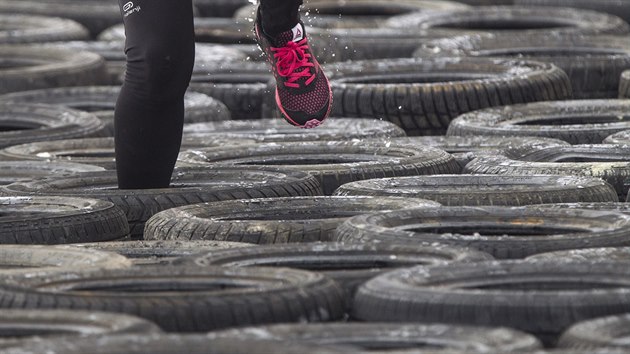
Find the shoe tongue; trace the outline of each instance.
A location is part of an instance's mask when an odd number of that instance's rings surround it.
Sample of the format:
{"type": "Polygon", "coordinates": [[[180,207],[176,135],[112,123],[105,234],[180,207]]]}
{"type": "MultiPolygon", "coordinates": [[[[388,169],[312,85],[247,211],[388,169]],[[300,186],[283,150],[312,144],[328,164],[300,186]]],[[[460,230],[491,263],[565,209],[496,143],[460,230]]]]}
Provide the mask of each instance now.
{"type": "Polygon", "coordinates": [[[290,30],[280,33],[275,39],[275,43],[276,47],[284,47],[289,41],[298,42],[304,38],[304,29],[303,24],[299,23],[290,30]]]}

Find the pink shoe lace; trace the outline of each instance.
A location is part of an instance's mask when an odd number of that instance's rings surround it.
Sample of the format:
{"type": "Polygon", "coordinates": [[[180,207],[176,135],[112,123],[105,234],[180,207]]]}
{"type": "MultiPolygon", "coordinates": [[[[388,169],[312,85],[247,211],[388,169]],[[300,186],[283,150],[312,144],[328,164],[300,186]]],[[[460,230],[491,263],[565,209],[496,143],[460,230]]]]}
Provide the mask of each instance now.
{"type": "Polygon", "coordinates": [[[277,48],[272,46],[271,49],[274,53],[274,58],[278,59],[276,66],[280,76],[287,78],[283,85],[294,88],[299,88],[299,84],[295,82],[303,77],[308,77],[304,84],[308,85],[315,79],[315,75],[310,73],[307,67],[314,67],[313,63],[308,60],[312,56],[305,51],[309,49],[307,42],[307,39],[305,38],[297,43],[290,41],[283,47],[277,48]]]}

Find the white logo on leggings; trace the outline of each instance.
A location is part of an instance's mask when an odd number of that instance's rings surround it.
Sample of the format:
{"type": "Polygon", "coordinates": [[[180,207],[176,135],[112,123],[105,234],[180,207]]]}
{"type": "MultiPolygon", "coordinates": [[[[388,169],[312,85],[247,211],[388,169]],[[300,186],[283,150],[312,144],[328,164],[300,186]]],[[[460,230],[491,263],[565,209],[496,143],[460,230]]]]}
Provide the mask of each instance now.
{"type": "Polygon", "coordinates": [[[124,17],[126,17],[134,13],[135,12],[139,12],[141,9],[139,5],[134,7],[134,3],[132,2],[127,2],[123,7],[124,17]]]}

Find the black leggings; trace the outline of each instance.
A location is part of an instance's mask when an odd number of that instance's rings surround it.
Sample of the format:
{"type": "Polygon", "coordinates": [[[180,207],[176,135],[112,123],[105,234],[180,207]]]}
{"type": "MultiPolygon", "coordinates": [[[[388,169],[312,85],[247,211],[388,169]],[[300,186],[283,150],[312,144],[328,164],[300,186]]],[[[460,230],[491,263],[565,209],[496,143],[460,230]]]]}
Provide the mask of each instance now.
{"type": "MultiPolygon", "coordinates": [[[[191,77],[195,52],[192,0],[119,0],[125,28],[126,38],[125,51],[127,58],[125,78],[117,101],[115,113],[115,149],[118,186],[123,189],[165,188],[169,186],[172,172],[180,149],[184,116],[183,98],[191,77]]],[[[290,29],[299,19],[298,10],[302,0],[261,0],[263,26],[268,34],[278,33],[290,29]]]]}

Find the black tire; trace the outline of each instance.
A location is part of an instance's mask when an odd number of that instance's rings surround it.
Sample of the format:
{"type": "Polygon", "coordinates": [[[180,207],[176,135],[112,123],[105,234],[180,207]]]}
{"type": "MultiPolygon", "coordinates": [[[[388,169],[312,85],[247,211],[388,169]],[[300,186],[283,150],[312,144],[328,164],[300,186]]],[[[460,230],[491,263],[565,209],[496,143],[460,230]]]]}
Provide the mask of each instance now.
{"type": "Polygon", "coordinates": [[[618,88],[619,94],[619,98],[630,98],[630,70],[623,71],[620,77],[619,90],[618,88]]]}
{"type": "Polygon", "coordinates": [[[413,55],[419,57],[452,56],[492,57],[505,59],[516,58],[552,63],[566,72],[571,82],[574,99],[586,99],[617,98],[619,94],[620,76],[623,71],[630,68],[630,41],[625,37],[609,35],[570,35],[566,34],[516,35],[505,35],[498,34],[492,35],[461,36],[455,39],[442,39],[424,43],[413,55]]]}
{"type": "MultiPolygon", "coordinates": [[[[23,103],[32,103],[55,104],[90,112],[99,111],[114,110],[121,86],[83,86],[81,87],[65,87],[16,92],[0,96],[0,102],[23,103]]],[[[185,123],[230,120],[230,115],[228,108],[221,102],[204,94],[188,90],[184,96],[185,123]]]]}
{"type": "Polygon", "coordinates": [[[393,210],[416,207],[438,207],[438,203],[409,198],[332,197],[290,197],[286,198],[249,199],[190,205],[166,210],[156,214],[147,221],[144,232],[145,239],[160,240],[210,240],[244,242],[258,244],[326,241],[330,241],[336,227],[349,217],[362,213],[383,210],[393,210]]]}
{"type": "Polygon", "coordinates": [[[209,334],[214,338],[231,338],[236,341],[242,338],[258,339],[264,337],[278,341],[305,344],[350,345],[359,347],[361,351],[369,352],[375,349],[384,353],[398,350],[421,353],[433,352],[438,353],[442,351],[453,352],[514,352],[531,351],[541,348],[541,343],[533,336],[513,329],[492,327],[479,327],[433,323],[428,324],[410,323],[355,323],[335,323],[287,325],[283,324],[240,328],[219,331],[209,334]]]}
{"type": "Polygon", "coordinates": [[[448,128],[447,135],[466,136],[529,136],[548,137],[563,140],[573,144],[598,144],[611,134],[624,130],[630,129],[630,119],[627,113],[630,108],[630,100],[571,100],[567,101],[537,102],[504,107],[492,108],[464,114],[454,119],[448,128]]]}
{"type": "Polygon", "coordinates": [[[123,211],[110,202],[95,199],[39,196],[31,196],[27,197],[0,197],[0,206],[2,210],[0,220],[0,244],[60,244],[81,242],[106,241],[121,238],[129,234],[129,227],[123,211]]]}
{"type": "MultiPolygon", "coordinates": [[[[0,44],[14,44],[43,43],[57,41],[66,41],[87,39],[89,35],[87,29],[76,22],[68,19],[46,17],[42,16],[21,15],[15,14],[0,13],[0,44]]],[[[2,12],[2,8],[5,2],[0,2],[0,12],[2,12]]]]}
{"type": "Polygon", "coordinates": [[[445,207],[430,209],[411,209],[388,212],[381,212],[356,216],[347,220],[336,229],[335,241],[346,242],[372,242],[419,243],[441,243],[475,248],[488,253],[499,259],[512,258],[522,258],[533,254],[559,250],[630,245],[625,228],[630,221],[627,216],[617,213],[575,209],[558,210],[515,207],[498,207],[481,206],[477,207],[445,207]]]}
{"type": "Polygon", "coordinates": [[[229,327],[265,323],[309,321],[327,321],[340,319],[344,312],[343,290],[332,280],[318,273],[285,268],[250,267],[246,268],[206,267],[149,266],[130,269],[70,271],[62,273],[17,275],[4,279],[0,285],[0,296],[3,308],[43,309],[50,308],[91,310],[131,314],[153,321],[165,331],[174,332],[200,332],[229,327]]]}
{"type": "Polygon", "coordinates": [[[89,30],[90,36],[94,39],[100,32],[113,25],[122,22],[121,12],[117,3],[113,2],[102,2],[97,0],[77,2],[73,0],[40,0],[36,1],[30,0],[3,0],[0,4],[0,13],[36,15],[50,17],[66,18],[77,22],[89,30]]]}
{"type": "Polygon", "coordinates": [[[328,118],[316,129],[297,129],[293,126],[288,125],[283,120],[275,119],[211,122],[199,124],[184,125],[184,136],[210,137],[215,136],[230,139],[251,139],[261,143],[266,142],[289,142],[338,140],[343,141],[358,139],[374,138],[379,139],[405,136],[405,132],[397,126],[389,122],[374,119],[328,118]]]}
{"type": "Polygon", "coordinates": [[[533,6],[543,8],[543,6],[563,7],[567,7],[592,10],[600,12],[603,12],[617,16],[630,23],[630,3],[626,0],[601,0],[596,3],[589,0],[512,0],[515,5],[526,6],[533,6]]]}
{"type": "Polygon", "coordinates": [[[625,130],[612,134],[604,139],[602,142],[604,144],[630,145],[630,130],[625,130]]]}
{"type": "Polygon", "coordinates": [[[569,98],[571,94],[570,82],[564,72],[551,64],[523,61],[482,58],[448,58],[422,59],[405,58],[387,60],[359,61],[329,65],[334,100],[332,116],[375,118],[388,120],[403,128],[410,135],[443,135],[452,120],[463,113],[488,107],[535,101],[557,100],[569,98]]]}
{"type": "Polygon", "coordinates": [[[0,94],[12,92],[64,86],[79,86],[104,84],[107,80],[107,76],[104,59],[97,54],[89,52],[79,52],[68,49],[54,48],[35,45],[0,45],[0,58],[5,64],[0,70],[0,94]]]}
{"type": "Polygon", "coordinates": [[[97,166],[66,162],[30,161],[0,161],[0,186],[6,185],[17,182],[31,181],[37,178],[69,175],[87,172],[95,172],[105,170],[101,167],[97,166]]]}
{"type": "MultiPolygon", "coordinates": [[[[571,144],[557,139],[533,137],[506,137],[484,136],[452,136],[424,136],[404,137],[387,139],[385,143],[401,144],[415,146],[426,146],[441,149],[451,154],[455,158],[462,168],[479,154],[487,154],[498,153],[504,149],[517,145],[538,146],[569,145],[571,144]]],[[[380,139],[381,143],[384,140],[380,139]]]]}
{"type": "Polygon", "coordinates": [[[176,259],[193,255],[202,252],[217,252],[226,249],[245,247],[253,247],[254,245],[245,243],[222,241],[207,240],[197,241],[170,241],[162,240],[160,241],[125,241],[101,242],[74,244],[70,247],[78,247],[89,250],[96,250],[116,253],[125,257],[136,266],[154,265],[161,264],[169,264],[176,259]]]}
{"type": "MultiPolygon", "coordinates": [[[[105,169],[112,170],[116,168],[114,151],[115,145],[113,136],[108,138],[92,138],[76,139],[56,140],[14,145],[0,150],[0,159],[25,161],[29,160],[47,162],[72,162],[95,166],[99,166],[105,169]]],[[[186,137],[182,139],[181,148],[186,149],[233,146],[239,146],[254,143],[254,140],[224,139],[219,139],[211,137],[205,138],[186,137]]]]}
{"type": "Polygon", "coordinates": [[[629,313],[619,315],[603,317],[580,322],[575,324],[565,331],[560,338],[558,344],[558,348],[584,349],[582,350],[605,348],[612,349],[616,348],[630,350],[630,344],[628,340],[630,339],[630,314],[629,313]]]}
{"type": "MultiPolygon", "coordinates": [[[[446,0],[405,0],[393,2],[382,0],[352,0],[348,1],[334,0],[312,0],[305,3],[301,10],[301,16],[309,27],[317,27],[326,29],[345,28],[377,28],[382,26],[387,18],[394,16],[419,11],[446,11],[467,9],[469,7],[458,2],[446,0]]],[[[237,10],[233,17],[243,21],[255,17],[256,5],[249,4],[237,10]]]]}
{"type": "Polygon", "coordinates": [[[63,139],[100,136],[105,125],[93,114],[72,109],[61,106],[40,104],[17,104],[0,102],[0,147],[4,148],[9,146],[33,142],[63,139]]]}
{"type": "Polygon", "coordinates": [[[163,354],[199,353],[210,354],[253,354],[251,352],[285,354],[305,353],[320,354],[339,354],[348,353],[348,348],[323,347],[318,345],[305,345],[266,340],[252,340],[210,339],[206,334],[148,334],[144,335],[130,334],[129,335],[76,337],[63,337],[52,339],[42,339],[32,340],[21,346],[6,349],[6,354],[35,354],[39,353],[60,354],[142,354],[150,353],[163,354]]]}
{"type": "Polygon", "coordinates": [[[193,0],[193,4],[198,8],[201,16],[204,17],[232,17],[236,11],[244,6],[249,4],[249,0],[193,0]]]}
{"type": "Polygon", "coordinates": [[[618,196],[618,200],[609,199],[600,201],[615,201],[624,200],[630,187],[627,180],[630,175],[630,163],[628,155],[630,151],[630,146],[620,145],[595,144],[591,145],[580,145],[551,147],[540,149],[526,149],[520,150],[516,147],[504,151],[505,155],[490,156],[486,155],[480,155],[464,167],[463,173],[479,174],[516,175],[528,176],[541,174],[567,176],[581,176],[601,178],[614,188],[618,196]]]}
{"type": "Polygon", "coordinates": [[[461,169],[452,156],[441,150],[432,148],[413,148],[393,145],[385,146],[381,144],[368,144],[362,141],[322,141],[309,141],[307,142],[291,142],[283,144],[271,143],[256,144],[236,148],[228,147],[221,149],[198,149],[180,153],[180,160],[189,163],[203,165],[277,166],[287,170],[306,171],[317,178],[323,189],[324,195],[330,195],[342,184],[358,180],[374,178],[413,175],[458,173],[461,169]]]}
{"type": "Polygon", "coordinates": [[[391,17],[384,26],[396,28],[411,28],[425,30],[446,37],[465,34],[484,33],[527,34],[550,33],[601,34],[610,34],[623,35],[630,32],[630,26],[619,17],[594,11],[569,8],[509,6],[498,6],[494,7],[476,7],[466,10],[437,12],[415,13],[391,17]]]}
{"type": "MultiPolygon", "coordinates": [[[[87,268],[114,269],[117,268],[127,268],[132,265],[131,261],[123,256],[112,252],[87,249],[78,249],[73,246],[52,246],[30,245],[3,245],[0,249],[0,264],[2,268],[0,272],[4,275],[31,273],[34,271],[41,272],[46,272],[63,271],[68,269],[87,268]]],[[[45,206],[42,203],[39,207],[45,206]]]]}
{"type": "Polygon", "coordinates": [[[534,204],[570,202],[607,202],[617,199],[617,193],[611,186],[597,178],[566,176],[556,176],[542,175],[522,176],[512,174],[508,175],[440,175],[401,177],[372,179],[347,183],[339,187],[334,194],[340,196],[356,196],[360,195],[379,196],[399,196],[432,200],[446,206],[522,206],[534,204]]]}
{"type": "Polygon", "coordinates": [[[486,326],[506,326],[532,333],[544,340],[548,346],[553,345],[555,337],[575,322],[601,316],[626,312],[630,303],[630,279],[625,267],[621,267],[617,263],[562,262],[532,262],[520,261],[487,262],[477,263],[473,266],[453,263],[445,266],[419,267],[395,270],[372,279],[358,289],[351,317],[364,321],[388,321],[399,322],[420,321],[427,322],[431,321],[486,326]]]}
{"type": "Polygon", "coordinates": [[[533,261],[573,261],[596,262],[608,261],[630,262],[630,247],[604,247],[600,248],[588,248],[576,250],[570,250],[550,252],[542,253],[527,257],[526,260],[533,261]]]}
{"type": "Polygon", "coordinates": [[[91,336],[125,334],[134,334],[139,336],[162,332],[156,324],[135,316],[93,311],[38,310],[22,310],[4,309],[0,314],[0,325],[2,329],[0,333],[0,349],[4,350],[8,348],[18,347],[30,340],[67,336],[91,336]]]}
{"type": "Polygon", "coordinates": [[[130,227],[131,237],[141,237],[145,221],[159,211],[179,206],[204,202],[239,199],[310,195],[321,195],[321,187],[314,177],[304,172],[290,171],[273,168],[226,166],[200,168],[176,168],[173,175],[171,188],[121,190],[117,188],[117,179],[115,170],[83,174],[76,176],[43,179],[30,182],[15,183],[0,188],[0,193],[7,195],[18,195],[23,196],[42,195],[83,196],[111,201],[125,211],[130,227]]]}
{"type": "Polygon", "coordinates": [[[488,254],[469,249],[449,246],[437,245],[426,246],[418,245],[374,244],[310,243],[304,244],[269,245],[209,252],[180,259],[176,261],[182,264],[204,267],[218,265],[226,267],[261,266],[287,267],[320,272],[333,279],[345,289],[347,294],[351,297],[358,286],[373,277],[396,268],[418,265],[429,265],[444,264],[452,262],[463,262],[468,263],[484,261],[493,259],[488,254]]]}

